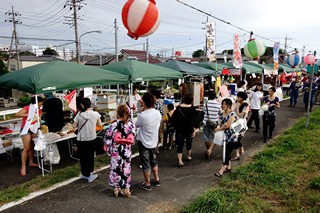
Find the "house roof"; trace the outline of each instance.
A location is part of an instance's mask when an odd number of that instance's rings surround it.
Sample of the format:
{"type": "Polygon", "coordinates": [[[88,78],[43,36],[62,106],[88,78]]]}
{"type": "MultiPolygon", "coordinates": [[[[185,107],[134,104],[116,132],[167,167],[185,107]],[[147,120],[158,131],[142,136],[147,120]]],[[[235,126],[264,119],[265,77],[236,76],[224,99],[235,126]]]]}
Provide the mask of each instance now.
{"type": "MultiPolygon", "coordinates": [[[[80,62],[86,62],[94,60],[96,56],[92,55],[80,55],[80,62]]],[[[77,58],[75,57],[70,60],[72,62],[77,62],[77,58]]]]}
{"type": "Polygon", "coordinates": [[[56,56],[47,55],[44,55],[40,56],[21,56],[19,57],[20,61],[43,61],[47,62],[52,61],[63,61],[63,60],[56,57],[56,56]]]}
{"type": "MultiPolygon", "coordinates": [[[[138,61],[144,62],[148,61],[145,59],[147,59],[146,55],[146,51],[140,50],[134,50],[122,49],[121,52],[122,54],[126,54],[131,57],[136,57],[138,61]]],[[[161,63],[161,61],[157,58],[156,57],[151,55],[152,54],[148,54],[149,62],[150,64],[154,64],[161,63]]]]}
{"type": "MultiPolygon", "coordinates": [[[[100,64],[100,56],[98,55],[94,57],[94,59],[89,61],[84,64],[86,65],[94,65],[99,66],[100,64]]],[[[114,55],[112,54],[106,54],[108,55],[103,55],[101,58],[102,62],[102,66],[103,65],[107,64],[110,59],[114,57],[114,55]]]]}

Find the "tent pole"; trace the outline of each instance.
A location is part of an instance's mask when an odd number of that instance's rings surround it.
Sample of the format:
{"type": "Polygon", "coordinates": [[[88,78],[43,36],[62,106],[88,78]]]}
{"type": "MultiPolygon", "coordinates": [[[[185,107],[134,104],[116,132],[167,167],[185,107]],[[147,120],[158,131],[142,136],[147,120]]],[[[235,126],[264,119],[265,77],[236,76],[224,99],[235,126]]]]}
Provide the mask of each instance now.
{"type": "MultiPolygon", "coordinates": [[[[35,95],[36,107],[37,122],[38,124],[37,133],[37,135],[40,130],[40,123],[41,125],[40,120],[39,114],[38,101],[38,97],[39,96],[35,95]]],[[[43,153],[41,149],[40,152],[40,163],[41,165],[42,175],[44,178],[44,168],[43,157],[43,153]]]]}
{"type": "Polygon", "coordinates": [[[133,96],[132,85],[132,81],[130,81],[129,86],[129,100],[130,110],[131,122],[133,122],[133,96]]]}

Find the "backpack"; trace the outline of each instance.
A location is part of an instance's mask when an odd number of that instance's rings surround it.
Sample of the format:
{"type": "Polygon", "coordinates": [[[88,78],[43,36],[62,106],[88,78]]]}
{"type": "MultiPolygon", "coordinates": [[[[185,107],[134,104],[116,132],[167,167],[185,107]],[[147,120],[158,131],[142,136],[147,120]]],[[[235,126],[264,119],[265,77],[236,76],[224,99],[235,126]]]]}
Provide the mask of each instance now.
{"type": "Polygon", "coordinates": [[[175,130],[173,125],[170,121],[171,116],[169,115],[171,114],[167,113],[168,119],[168,125],[167,123],[165,131],[170,134],[174,133],[175,130]]]}

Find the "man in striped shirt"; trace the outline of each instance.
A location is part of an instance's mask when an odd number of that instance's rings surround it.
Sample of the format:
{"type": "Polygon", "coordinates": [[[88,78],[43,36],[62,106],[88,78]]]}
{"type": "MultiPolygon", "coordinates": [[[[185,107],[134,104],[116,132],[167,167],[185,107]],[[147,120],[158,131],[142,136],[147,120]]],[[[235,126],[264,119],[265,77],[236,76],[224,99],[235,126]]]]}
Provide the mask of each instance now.
{"type": "Polygon", "coordinates": [[[214,128],[211,128],[206,125],[207,120],[209,119],[217,124],[221,107],[221,104],[217,102],[216,97],[216,92],[214,91],[209,91],[208,101],[203,105],[204,118],[203,123],[204,124],[203,131],[203,135],[205,144],[207,149],[206,154],[206,158],[209,159],[211,155],[213,149],[215,145],[213,142],[214,138],[214,128]]]}

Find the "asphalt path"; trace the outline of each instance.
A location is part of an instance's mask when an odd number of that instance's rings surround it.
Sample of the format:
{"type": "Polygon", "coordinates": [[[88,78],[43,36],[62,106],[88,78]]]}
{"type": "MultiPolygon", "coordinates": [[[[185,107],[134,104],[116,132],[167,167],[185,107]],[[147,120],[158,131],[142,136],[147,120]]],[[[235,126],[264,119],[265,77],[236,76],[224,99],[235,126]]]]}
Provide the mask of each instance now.
{"type": "MultiPolygon", "coordinates": [[[[107,183],[109,171],[108,169],[98,172],[99,178],[90,184],[83,180],[78,180],[68,185],[59,188],[6,210],[4,212],[48,212],[120,212],[165,212],[169,210],[178,209],[217,184],[221,180],[213,175],[219,169],[222,162],[222,147],[215,147],[211,160],[204,159],[205,146],[202,137],[202,132],[196,136],[193,144],[192,155],[193,159],[189,162],[185,161],[185,166],[181,168],[177,168],[177,162],[175,150],[162,150],[158,156],[159,170],[161,185],[160,187],[153,186],[151,191],[146,191],[139,188],[138,183],[143,182],[143,176],[142,171],[139,167],[139,157],[132,159],[132,198],[121,197],[113,198],[113,189],[107,183]]],[[[276,129],[273,136],[276,137],[284,130],[294,123],[296,119],[302,116],[306,116],[305,110],[302,103],[302,97],[300,97],[297,106],[292,108],[288,108],[288,100],[281,102],[281,108],[277,110],[276,129]]],[[[249,160],[258,151],[264,148],[263,138],[262,133],[257,133],[253,130],[249,129],[244,137],[242,141],[245,149],[245,156],[239,161],[232,162],[233,169],[238,166],[249,160]]]]}

